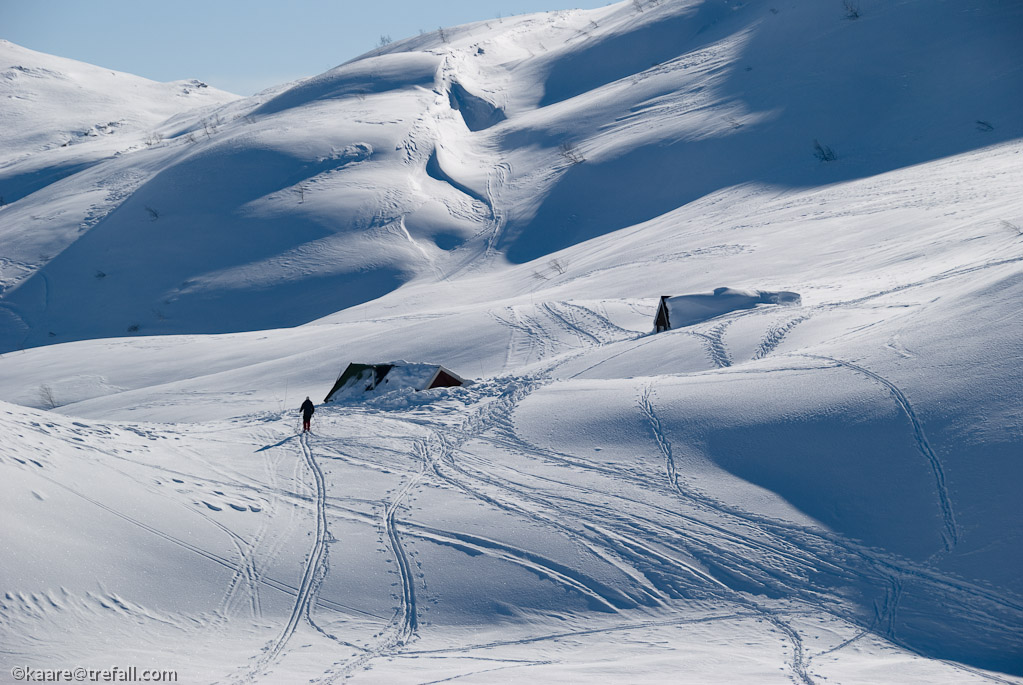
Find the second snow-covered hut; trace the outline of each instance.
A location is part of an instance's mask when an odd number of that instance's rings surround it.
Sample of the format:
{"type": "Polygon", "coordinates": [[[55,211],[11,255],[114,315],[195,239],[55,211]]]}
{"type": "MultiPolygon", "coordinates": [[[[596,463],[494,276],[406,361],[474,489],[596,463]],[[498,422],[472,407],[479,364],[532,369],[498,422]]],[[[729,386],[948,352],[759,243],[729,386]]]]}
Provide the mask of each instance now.
{"type": "Polygon", "coordinates": [[[710,293],[695,294],[676,296],[662,296],[655,316],[654,333],[695,324],[733,311],[752,308],[762,304],[789,305],[799,305],[802,299],[798,293],[786,291],[772,291],[750,290],[721,287],[710,293]]]}

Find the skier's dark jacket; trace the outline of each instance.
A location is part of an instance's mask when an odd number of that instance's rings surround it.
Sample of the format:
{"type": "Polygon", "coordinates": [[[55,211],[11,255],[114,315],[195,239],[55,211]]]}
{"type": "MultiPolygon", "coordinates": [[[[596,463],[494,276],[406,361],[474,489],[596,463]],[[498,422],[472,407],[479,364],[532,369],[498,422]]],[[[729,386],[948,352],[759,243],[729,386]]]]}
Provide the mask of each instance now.
{"type": "Polygon", "coordinates": [[[309,420],[315,412],[315,408],[310,399],[306,399],[301,406],[302,415],[305,420],[309,420]]]}

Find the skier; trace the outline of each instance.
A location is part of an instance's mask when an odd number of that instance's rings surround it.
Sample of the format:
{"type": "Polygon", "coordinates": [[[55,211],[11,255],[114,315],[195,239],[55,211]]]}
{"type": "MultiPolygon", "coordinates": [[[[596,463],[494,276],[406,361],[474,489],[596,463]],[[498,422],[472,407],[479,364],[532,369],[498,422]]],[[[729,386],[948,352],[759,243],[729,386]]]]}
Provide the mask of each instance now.
{"type": "Polygon", "coordinates": [[[300,407],[303,417],[303,432],[307,432],[310,431],[310,425],[312,416],[316,409],[308,396],[300,407]]]}

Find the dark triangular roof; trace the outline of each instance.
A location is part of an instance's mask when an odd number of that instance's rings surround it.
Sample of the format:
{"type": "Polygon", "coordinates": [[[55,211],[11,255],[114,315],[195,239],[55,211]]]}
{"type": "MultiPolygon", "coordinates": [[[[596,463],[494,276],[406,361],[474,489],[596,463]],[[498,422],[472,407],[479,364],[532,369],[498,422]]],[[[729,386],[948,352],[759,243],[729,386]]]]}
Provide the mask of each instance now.
{"type": "Polygon", "coordinates": [[[365,390],[371,390],[379,384],[391,369],[394,364],[372,364],[350,363],[339,376],[332,388],[325,398],[324,402],[328,402],[340,389],[362,383],[366,384],[365,390]]]}

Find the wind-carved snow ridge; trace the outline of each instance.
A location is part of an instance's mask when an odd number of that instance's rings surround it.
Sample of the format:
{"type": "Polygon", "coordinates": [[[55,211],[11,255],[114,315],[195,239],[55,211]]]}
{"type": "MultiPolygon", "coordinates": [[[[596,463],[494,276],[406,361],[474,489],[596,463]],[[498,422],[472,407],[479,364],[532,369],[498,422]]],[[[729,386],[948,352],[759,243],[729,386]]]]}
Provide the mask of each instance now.
{"type": "Polygon", "coordinates": [[[460,83],[453,80],[449,85],[450,101],[452,109],[459,111],[468,129],[473,132],[485,130],[497,124],[506,119],[505,113],[493,103],[486,99],[472,93],[460,83]]]}

